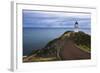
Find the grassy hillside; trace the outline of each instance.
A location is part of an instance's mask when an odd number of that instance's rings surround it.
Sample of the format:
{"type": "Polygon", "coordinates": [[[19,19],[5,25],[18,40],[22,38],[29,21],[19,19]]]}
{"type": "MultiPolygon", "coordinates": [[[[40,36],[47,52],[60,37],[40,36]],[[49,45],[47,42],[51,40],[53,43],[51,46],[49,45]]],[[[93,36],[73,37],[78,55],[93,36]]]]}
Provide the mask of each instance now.
{"type": "Polygon", "coordinates": [[[57,38],[53,40],[50,41],[50,43],[49,41],[45,47],[39,50],[33,50],[32,53],[29,54],[28,57],[32,55],[34,55],[34,58],[33,56],[29,58],[31,62],[32,61],[38,61],[36,60],[41,61],[46,61],[57,60],[61,60],[61,56],[59,55],[60,51],[65,47],[63,46],[66,46],[68,41],[72,41],[76,47],[85,52],[90,53],[91,51],[91,36],[83,32],[79,31],[80,32],[66,31],[64,34],[57,38]]]}

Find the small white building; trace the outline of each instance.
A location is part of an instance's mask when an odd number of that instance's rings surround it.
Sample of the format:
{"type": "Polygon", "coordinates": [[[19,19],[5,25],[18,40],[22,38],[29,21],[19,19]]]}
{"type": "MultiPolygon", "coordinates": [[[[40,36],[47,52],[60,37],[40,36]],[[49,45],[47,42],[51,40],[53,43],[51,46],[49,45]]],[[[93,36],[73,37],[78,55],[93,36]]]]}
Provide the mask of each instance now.
{"type": "Polygon", "coordinates": [[[76,21],[74,25],[74,32],[78,32],[79,30],[78,22],[76,21]]]}

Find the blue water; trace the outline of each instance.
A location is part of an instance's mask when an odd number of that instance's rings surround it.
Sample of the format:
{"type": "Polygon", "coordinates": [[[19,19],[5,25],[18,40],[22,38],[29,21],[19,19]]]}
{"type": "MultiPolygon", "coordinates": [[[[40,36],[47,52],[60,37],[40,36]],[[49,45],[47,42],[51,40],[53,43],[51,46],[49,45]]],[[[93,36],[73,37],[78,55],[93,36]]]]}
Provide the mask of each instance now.
{"type": "MultiPolygon", "coordinates": [[[[62,35],[64,32],[69,31],[73,31],[73,29],[68,28],[70,29],[66,28],[23,28],[23,54],[24,56],[29,54],[29,52],[30,54],[33,49],[40,49],[44,47],[48,42],[62,35]]],[[[80,31],[82,31],[88,34],[92,33],[91,32],[90,29],[80,29],[80,31]]]]}

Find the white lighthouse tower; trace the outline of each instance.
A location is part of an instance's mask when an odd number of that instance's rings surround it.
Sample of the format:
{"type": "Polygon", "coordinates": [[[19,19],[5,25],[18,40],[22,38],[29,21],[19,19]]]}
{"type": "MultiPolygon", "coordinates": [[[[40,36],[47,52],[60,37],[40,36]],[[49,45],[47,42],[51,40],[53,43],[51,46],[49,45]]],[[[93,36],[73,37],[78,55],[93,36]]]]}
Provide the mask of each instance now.
{"type": "Polygon", "coordinates": [[[79,30],[78,22],[76,21],[74,25],[74,32],[78,32],[79,30]]]}

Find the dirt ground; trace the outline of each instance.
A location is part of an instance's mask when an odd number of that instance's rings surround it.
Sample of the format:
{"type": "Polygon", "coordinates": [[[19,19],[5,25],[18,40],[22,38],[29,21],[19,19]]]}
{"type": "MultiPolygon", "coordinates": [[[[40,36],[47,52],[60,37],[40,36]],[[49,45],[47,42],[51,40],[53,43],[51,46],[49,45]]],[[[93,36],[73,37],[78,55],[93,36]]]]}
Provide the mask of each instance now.
{"type": "Polygon", "coordinates": [[[82,50],[81,49],[76,47],[72,41],[68,41],[68,42],[64,44],[64,48],[62,50],[61,48],[60,55],[63,60],[76,60],[87,59],[91,59],[91,53],[86,52],[82,50]]]}

